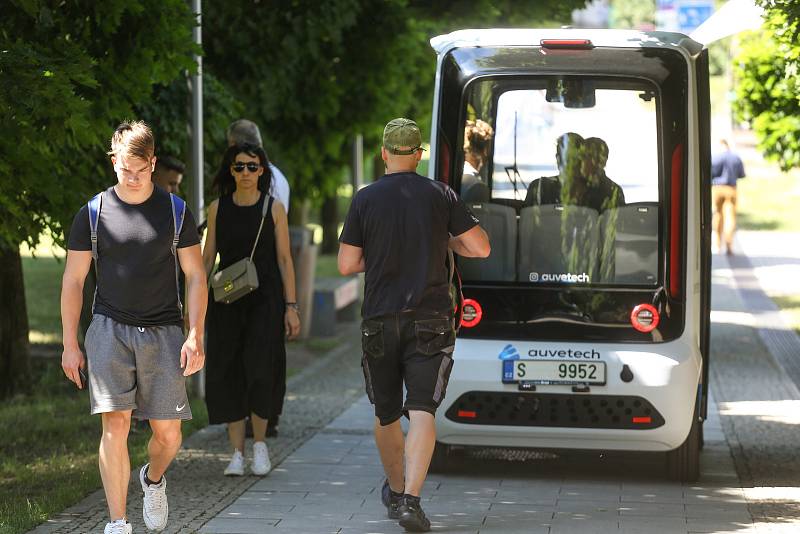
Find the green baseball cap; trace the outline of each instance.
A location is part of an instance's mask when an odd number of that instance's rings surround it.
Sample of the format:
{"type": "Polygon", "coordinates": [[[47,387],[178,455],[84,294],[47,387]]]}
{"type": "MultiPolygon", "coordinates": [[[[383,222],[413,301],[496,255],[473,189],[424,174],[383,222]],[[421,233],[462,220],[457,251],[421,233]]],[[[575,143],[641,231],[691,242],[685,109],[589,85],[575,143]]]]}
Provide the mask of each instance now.
{"type": "Polygon", "coordinates": [[[383,135],[383,146],[391,153],[397,155],[409,155],[421,150],[425,150],[421,146],[422,142],[420,130],[417,124],[412,120],[404,118],[397,118],[390,121],[385,127],[383,135]]]}

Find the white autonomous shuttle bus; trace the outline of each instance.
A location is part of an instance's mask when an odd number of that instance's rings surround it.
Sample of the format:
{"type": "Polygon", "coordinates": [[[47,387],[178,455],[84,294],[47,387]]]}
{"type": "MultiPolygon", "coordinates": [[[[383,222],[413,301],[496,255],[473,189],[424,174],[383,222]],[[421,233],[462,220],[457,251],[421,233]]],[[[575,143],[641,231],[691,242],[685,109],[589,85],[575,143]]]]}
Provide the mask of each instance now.
{"type": "Polygon", "coordinates": [[[430,40],[438,56],[432,128],[430,177],[450,184],[460,194],[490,236],[492,251],[487,259],[457,258],[465,300],[452,375],[437,420],[437,443],[432,468],[442,468],[453,448],[468,446],[665,452],[669,475],[688,482],[697,478],[708,394],[710,287],[710,178],[708,53],[700,44],[678,33],[601,30],[556,29],[552,30],[462,30],[430,40]]]}

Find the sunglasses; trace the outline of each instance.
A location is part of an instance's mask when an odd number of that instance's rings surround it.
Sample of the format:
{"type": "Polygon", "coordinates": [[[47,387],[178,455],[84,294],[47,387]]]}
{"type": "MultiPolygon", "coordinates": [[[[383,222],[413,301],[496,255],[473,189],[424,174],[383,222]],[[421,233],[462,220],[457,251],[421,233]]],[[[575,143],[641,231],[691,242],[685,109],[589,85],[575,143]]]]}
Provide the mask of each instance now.
{"type": "Polygon", "coordinates": [[[238,162],[240,163],[235,163],[230,166],[236,172],[243,172],[246,167],[249,172],[257,172],[262,166],[258,163],[252,162],[244,163],[238,162]]]}

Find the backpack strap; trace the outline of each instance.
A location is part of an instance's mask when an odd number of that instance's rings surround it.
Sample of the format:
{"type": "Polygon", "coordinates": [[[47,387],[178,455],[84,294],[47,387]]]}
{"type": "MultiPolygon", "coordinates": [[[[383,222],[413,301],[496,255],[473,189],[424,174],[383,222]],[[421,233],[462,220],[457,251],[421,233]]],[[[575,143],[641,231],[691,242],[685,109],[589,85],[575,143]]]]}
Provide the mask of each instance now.
{"type": "Polygon", "coordinates": [[[186,204],[184,200],[170,193],[170,198],[171,202],[174,226],[174,233],[172,245],[172,252],[174,256],[178,253],[176,251],[185,218],[186,204]]]}
{"type": "Polygon", "coordinates": [[[170,193],[171,204],[174,227],[174,232],[171,249],[174,259],[175,269],[176,291],[178,298],[178,302],[181,313],[183,312],[182,297],[180,293],[180,268],[177,253],[177,247],[185,218],[186,204],[184,200],[170,193]]]}
{"type": "Polygon", "coordinates": [[[87,204],[90,229],[91,250],[93,259],[95,263],[95,268],[98,257],[98,249],[97,245],[98,241],[97,232],[99,222],[99,218],[102,205],[103,192],[100,192],[93,197],[87,204]]]}
{"type": "MultiPolygon", "coordinates": [[[[87,204],[90,229],[91,252],[95,273],[97,279],[98,267],[98,231],[99,219],[102,206],[103,192],[98,192],[87,204]]],[[[95,288],[92,305],[92,311],[94,314],[98,288],[96,283],[95,288]]]]}

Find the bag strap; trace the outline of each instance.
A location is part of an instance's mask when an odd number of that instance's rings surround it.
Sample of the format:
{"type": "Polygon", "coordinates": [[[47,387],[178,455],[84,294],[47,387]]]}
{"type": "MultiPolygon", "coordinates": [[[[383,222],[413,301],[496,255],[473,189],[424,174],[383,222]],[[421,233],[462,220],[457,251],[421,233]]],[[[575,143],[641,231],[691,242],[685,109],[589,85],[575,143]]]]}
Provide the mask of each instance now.
{"type": "MultiPolygon", "coordinates": [[[[97,279],[98,267],[98,229],[100,212],[102,207],[103,192],[98,192],[87,204],[90,229],[91,252],[95,273],[97,279]]],[[[92,305],[92,312],[94,312],[98,288],[98,284],[95,284],[95,288],[92,305]]]]}
{"type": "Polygon", "coordinates": [[[171,204],[174,227],[174,232],[171,249],[174,259],[175,269],[176,291],[178,298],[178,303],[182,313],[183,309],[182,300],[180,292],[180,270],[177,253],[177,247],[185,218],[186,204],[184,200],[170,193],[171,204]]]}
{"type": "Polygon", "coordinates": [[[263,205],[261,221],[259,227],[255,242],[249,259],[252,262],[257,246],[266,216],[271,212],[271,208],[273,203],[273,197],[268,195],[268,201],[265,201],[263,205]]]}
{"type": "Polygon", "coordinates": [[[87,204],[90,229],[91,251],[95,266],[98,258],[98,249],[97,245],[98,241],[97,232],[99,222],[99,218],[102,205],[103,192],[100,192],[93,197],[87,204]]]}

